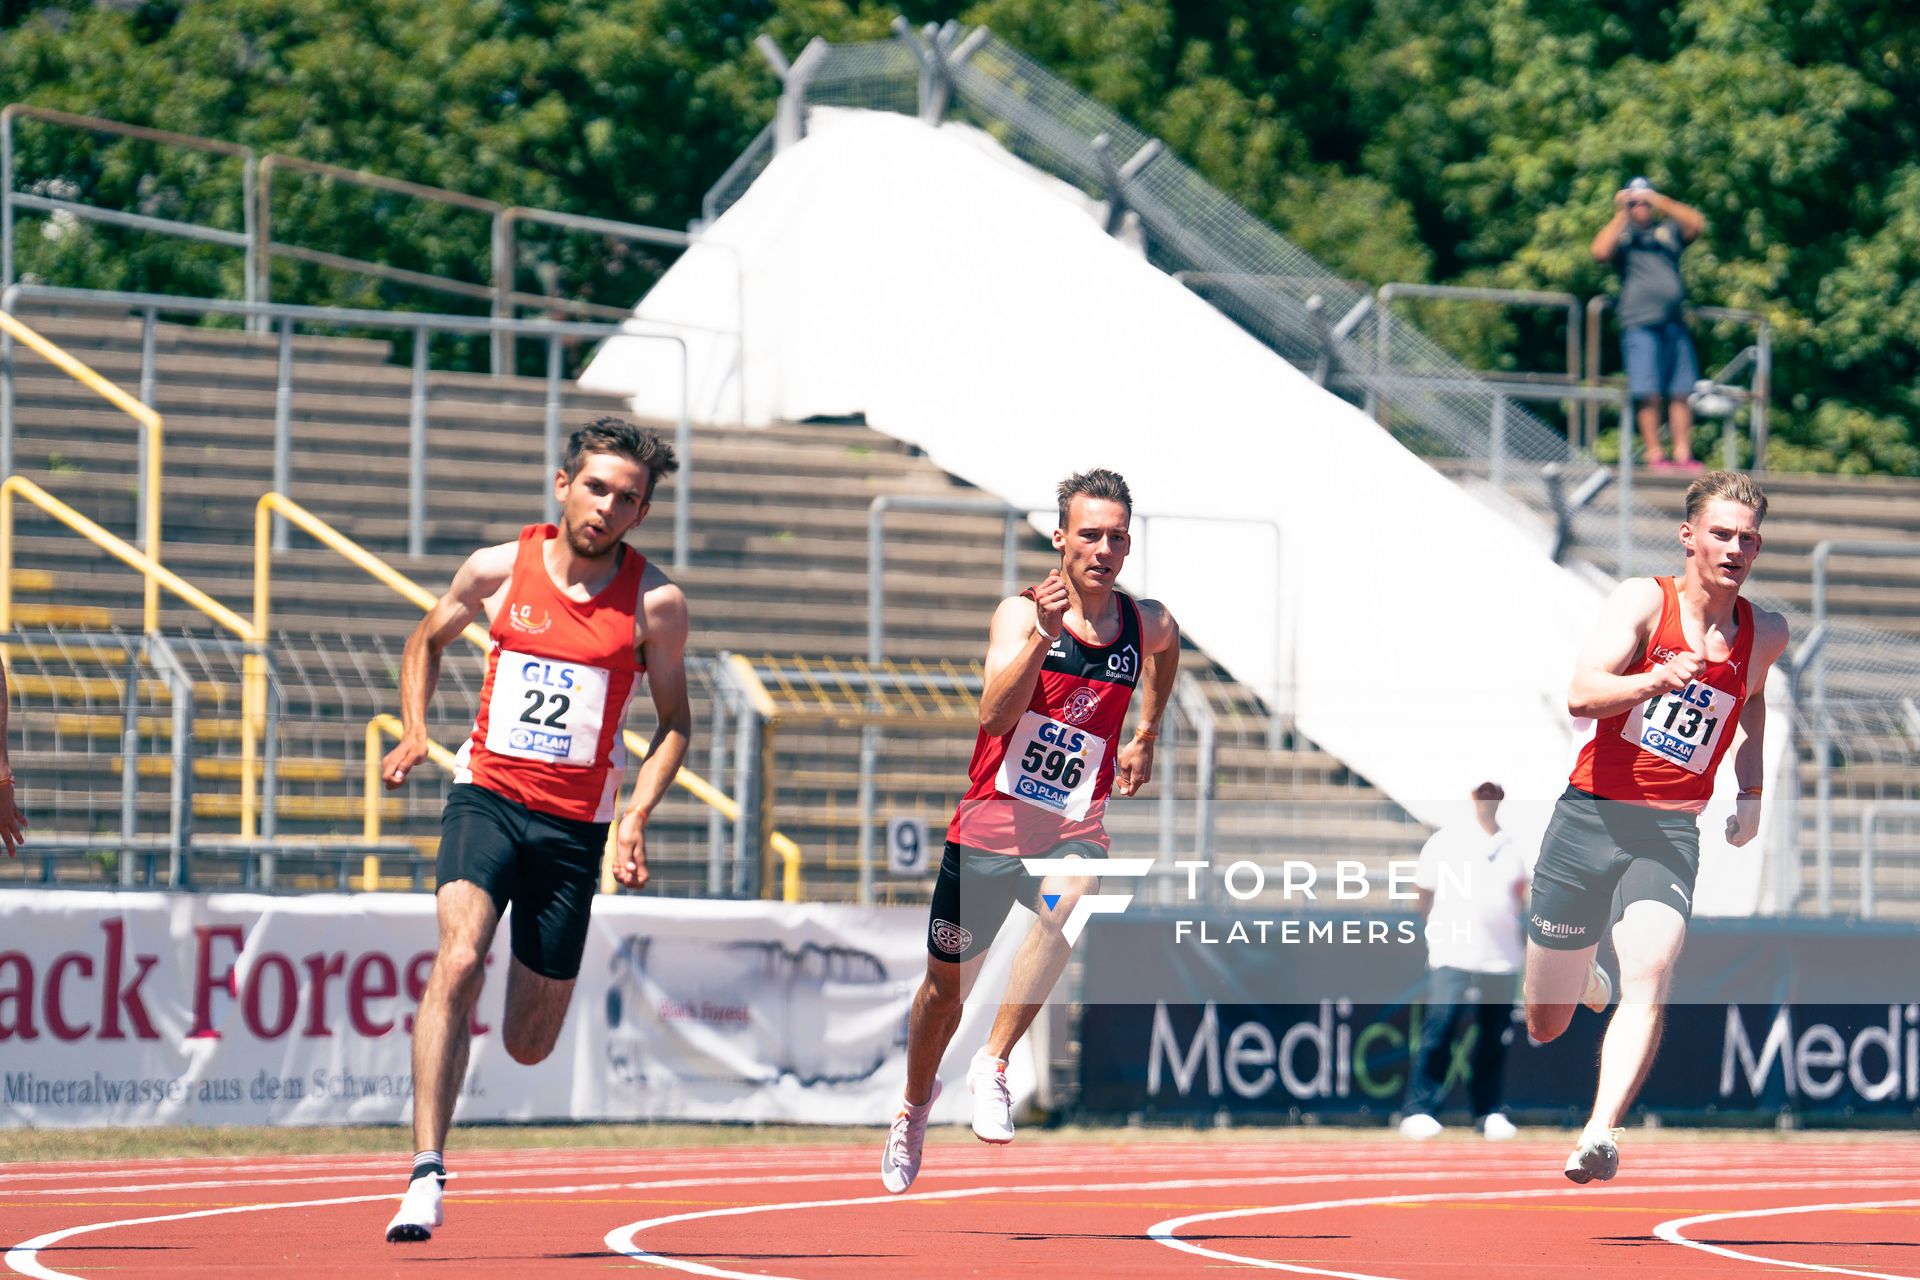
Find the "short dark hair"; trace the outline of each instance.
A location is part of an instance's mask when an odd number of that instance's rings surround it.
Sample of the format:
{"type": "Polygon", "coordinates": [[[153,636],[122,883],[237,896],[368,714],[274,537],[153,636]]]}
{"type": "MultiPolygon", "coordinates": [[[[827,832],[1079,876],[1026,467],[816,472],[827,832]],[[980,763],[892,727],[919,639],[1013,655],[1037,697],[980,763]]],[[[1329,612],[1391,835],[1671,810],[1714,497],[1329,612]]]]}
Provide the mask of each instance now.
{"type": "Polygon", "coordinates": [[[1764,491],[1748,474],[1717,470],[1703,474],[1692,481],[1685,493],[1685,517],[1688,523],[1696,523],[1709,500],[1724,499],[1745,505],[1755,513],[1756,522],[1764,520],[1768,504],[1764,491]]]}
{"type": "Polygon", "coordinates": [[[597,453],[625,456],[647,469],[648,477],[643,502],[650,502],[658,480],[677,471],[679,465],[672,448],[656,430],[640,427],[620,417],[605,416],[595,419],[573,432],[569,439],[563,466],[569,481],[577,477],[587,455],[597,453]]]}
{"type": "Polygon", "coordinates": [[[1059,527],[1064,530],[1068,527],[1070,502],[1076,496],[1119,502],[1125,508],[1130,523],[1132,506],[1129,488],[1123,477],[1111,470],[1097,468],[1069,476],[1058,485],[1056,492],[1058,507],[1059,527]]]}

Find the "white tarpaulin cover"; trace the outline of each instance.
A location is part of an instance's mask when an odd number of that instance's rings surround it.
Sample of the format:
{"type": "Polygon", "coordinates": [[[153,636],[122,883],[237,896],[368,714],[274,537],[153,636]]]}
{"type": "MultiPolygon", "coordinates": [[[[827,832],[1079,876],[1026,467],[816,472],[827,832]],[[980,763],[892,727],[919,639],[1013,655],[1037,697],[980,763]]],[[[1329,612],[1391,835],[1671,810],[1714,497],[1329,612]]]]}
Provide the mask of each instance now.
{"type": "MultiPolygon", "coordinates": [[[[945,470],[1019,505],[1046,510],[1057,478],[1094,465],[1115,468],[1131,480],[1137,512],[1208,517],[1149,521],[1135,550],[1152,568],[1129,583],[1167,602],[1186,631],[1241,681],[1290,705],[1301,730],[1429,824],[1466,817],[1468,788],[1485,776],[1502,780],[1510,796],[1503,818],[1532,851],[1566,777],[1577,732],[1564,707],[1574,653],[1596,617],[1600,593],[1550,560],[1541,541],[1481,504],[1100,227],[1080,193],[1012,158],[979,131],[886,113],[815,109],[806,139],[779,156],[708,234],[728,250],[691,248],[635,311],[641,322],[725,325],[744,271],[748,423],[861,412],[874,429],[921,447],[945,470]]],[[[1729,766],[1703,826],[1703,866],[1695,904],[1702,913],[1749,913],[1758,901],[1761,842],[1734,852],[1721,839],[1734,788],[1729,766]]],[[[638,413],[671,418],[679,403],[677,355],[655,344],[613,340],[596,356],[582,383],[632,395],[638,413]]],[[[719,388],[701,387],[696,402],[719,403],[719,388]]]]}
{"type": "MultiPolygon", "coordinates": [[[[209,895],[0,890],[0,1126],[394,1123],[411,1118],[410,1029],[435,948],[434,900],[426,895],[209,895]]],[[[504,923],[492,952],[456,1120],[704,1119],[876,1124],[891,1120],[904,1080],[908,1004],[926,966],[924,909],[607,897],[597,900],[584,963],[567,1023],[552,1057],[531,1068],[511,1061],[499,1040],[508,953],[504,923]]],[[[984,1038],[1021,928],[1010,920],[941,1071],[956,1082],[984,1038]]],[[[1016,1101],[1033,1093],[1033,1061],[1022,1049],[1008,1068],[1016,1101]]],[[[936,1106],[942,1123],[965,1119],[966,1090],[951,1087],[936,1106]]]]}

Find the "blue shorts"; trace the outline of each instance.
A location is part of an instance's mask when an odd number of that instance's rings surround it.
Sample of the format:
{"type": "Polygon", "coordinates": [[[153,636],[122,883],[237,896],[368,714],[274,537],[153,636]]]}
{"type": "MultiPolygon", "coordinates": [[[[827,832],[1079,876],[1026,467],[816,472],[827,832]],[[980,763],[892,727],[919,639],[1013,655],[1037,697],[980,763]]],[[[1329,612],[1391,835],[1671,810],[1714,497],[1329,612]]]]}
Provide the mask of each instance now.
{"type": "Polygon", "coordinates": [[[1622,334],[1622,350],[1630,392],[1635,400],[1681,399],[1691,394],[1699,377],[1697,359],[1689,332],[1682,323],[1670,322],[1665,324],[1628,327],[1622,334]]]}

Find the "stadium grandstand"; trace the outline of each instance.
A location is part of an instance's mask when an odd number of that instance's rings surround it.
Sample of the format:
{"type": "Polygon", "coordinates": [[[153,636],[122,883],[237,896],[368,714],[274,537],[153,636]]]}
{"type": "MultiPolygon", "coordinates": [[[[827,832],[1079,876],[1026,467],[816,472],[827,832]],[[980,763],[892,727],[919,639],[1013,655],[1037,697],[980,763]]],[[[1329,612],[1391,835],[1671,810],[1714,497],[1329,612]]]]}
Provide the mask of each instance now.
{"type": "MultiPolygon", "coordinates": [[[[1586,728],[1567,717],[1567,674],[1620,579],[1675,570],[1689,475],[1648,471],[1602,435],[1632,411],[1623,376],[1601,366],[1605,300],[1343,279],[1213,187],[1179,156],[984,27],[896,25],[891,39],[764,50],[781,90],[775,119],[715,182],[690,230],[502,204],[467,192],[19,102],[0,112],[0,648],[26,843],[0,866],[0,1127],[401,1124],[412,1108],[407,1036],[432,957],[436,859],[459,750],[481,714],[491,646],[484,615],[445,651],[426,723],[429,757],[403,788],[382,786],[382,761],[400,738],[407,639],[473,552],[559,514],[551,480],[572,430],[609,415],[655,430],[679,455],[630,542],[686,592],[692,749],[647,826],[645,893],[618,884],[611,834],[569,1031],[537,1067],[477,1034],[460,1120],[885,1124],[899,1095],[941,853],[982,724],[988,618],[1057,567],[1055,485],[1070,472],[1109,466],[1132,482],[1132,553],[1119,584],[1178,618],[1179,660],[1149,786],[1106,812],[1113,858],[1144,860],[1131,899],[1093,923],[1031,1035],[1002,1066],[1022,1121],[1382,1124],[1415,1066],[1418,950],[1199,948],[1169,960],[1169,930],[1412,919],[1400,881],[1437,831],[1467,817],[1474,783],[1498,778],[1515,841],[1537,852],[1586,728]],[[46,229],[142,237],[220,259],[223,293],[139,293],[37,267],[46,229]],[[1419,323],[1449,305],[1534,308],[1562,327],[1566,369],[1527,374],[1467,367],[1419,323]],[[96,203],[73,173],[174,162],[227,166],[240,218],[96,203]],[[465,278],[341,251],[343,224],[414,225],[424,218],[479,246],[465,278]],[[85,1033],[67,1037],[56,975],[70,954],[104,974],[156,957],[85,1033]],[[86,1038],[124,1016],[138,1043],[100,1073],[188,1084],[142,1097],[41,1090],[122,1049],[86,1038]],[[630,298],[567,296],[556,246],[629,273],[630,298]],[[1269,867],[1251,893],[1227,866],[1269,867]],[[353,308],[316,283],[354,281],[353,308]]],[[[1701,309],[1741,354],[1700,384],[1725,460],[1766,486],[1765,555],[1744,596],[1784,617],[1792,639],[1765,688],[1764,817],[1752,843],[1721,832],[1742,788],[1729,757],[1702,824],[1695,929],[1673,1002],[1689,1006],[1635,1116],[1661,1122],[1908,1125],[1918,1113],[1913,968],[1920,931],[1920,481],[1789,472],[1766,466],[1772,336],[1763,314],[1701,309]],[[1826,1026],[1841,1064],[1821,1086],[1809,1026],[1826,1026]]],[[[1506,1091],[1517,1121],[1577,1123],[1602,1023],[1530,1045],[1517,1011],[1506,1091]]],[[[590,1242],[595,1250],[708,1275],[763,1274],[742,1248],[695,1235],[702,1211],[665,1210],[590,1242]]],[[[1730,1139],[1699,1156],[1658,1146],[1658,1176],[1729,1218],[1793,1172],[1791,1153],[1693,1195],[1691,1168],[1738,1162],[1730,1139]]],[[[1346,1178],[1322,1148],[1239,1156],[1170,1145],[1168,1178],[1346,1178]]],[[[1184,1225],[1246,1209],[1225,1181],[1125,1231],[1167,1246],[1137,1273],[1252,1254],[1179,1241],[1184,1225]]],[[[1855,1181],[1840,1140],[1801,1151],[1832,1199],[1913,1218],[1912,1180],[1855,1181]]],[[[21,1275],[61,1275],[64,1222],[40,1206],[0,1243],[21,1275]]],[[[932,1115],[966,1121],[961,1075],[994,1014],[969,1002],[932,1115]]],[[[1417,1199],[1427,1174],[1363,1146],[1360,1172],[1417,1199]]],[[[515,1194],[568,1196],[598,1175],[553,1165],[515,1194]]],[[[1018,912],[980,979],[1004,987],[1027,919],[1018,912]]],[[[817,1157],[873,1181],[865,1134],[817,1157]]],[[[1515,1173],[1461,1164],[1457,1177],[1493,1198],[1515,1173]]],[[[621,735],[637,759],[654,727],[642,705],[621,735]]],[[[697,1180],[704,1137],[661,1157],[697,1180]]],[[[473,1018],[502,1023],[500,976],[473,1018]]]]}

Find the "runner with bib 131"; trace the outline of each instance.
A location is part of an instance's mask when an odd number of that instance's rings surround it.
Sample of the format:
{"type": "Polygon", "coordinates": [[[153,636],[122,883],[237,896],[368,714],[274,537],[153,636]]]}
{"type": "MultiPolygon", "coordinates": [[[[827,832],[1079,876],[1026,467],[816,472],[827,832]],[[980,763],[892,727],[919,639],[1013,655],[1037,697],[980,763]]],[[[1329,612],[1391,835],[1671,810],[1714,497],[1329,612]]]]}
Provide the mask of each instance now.
{"type": "Polygon", "coordinates": [[[1757,835],[1761,814],[1766,676],[1787,645],[1787,627],[1779,615],[1754,607],[1739,595],[1762,545],[1760,526],[1768,504],[1760,487],[1744,475],[1719,470],[1690,484],[1679,539],[1687,558],[1682,576],[1628,579],[1614,591],[1579,658],[1569,692],[1569,712],[1592,720],[1592,729],[1548,826],[1533,878],[1525,977],[1528,1030],[1535,1041],[1550,1041],[1566,1030],[1577,1002],[1603,1012],[1612,999],[1611,982],[1593,957],[1609,926],[1620,968],[1621,998],[1604,1037],[1594,1110],[1563,1172],[1575,1183],[1609,1180],[1618,1168],[1618,1129],[1649,1068],[1660,1034],[1671,976],[1685,940],[1699,860],[1698,816],[1712,799],[1716,767],[1731,754],[1740,791],[1725,826],[1728,844],[1742,847],[1757,835]]]}

